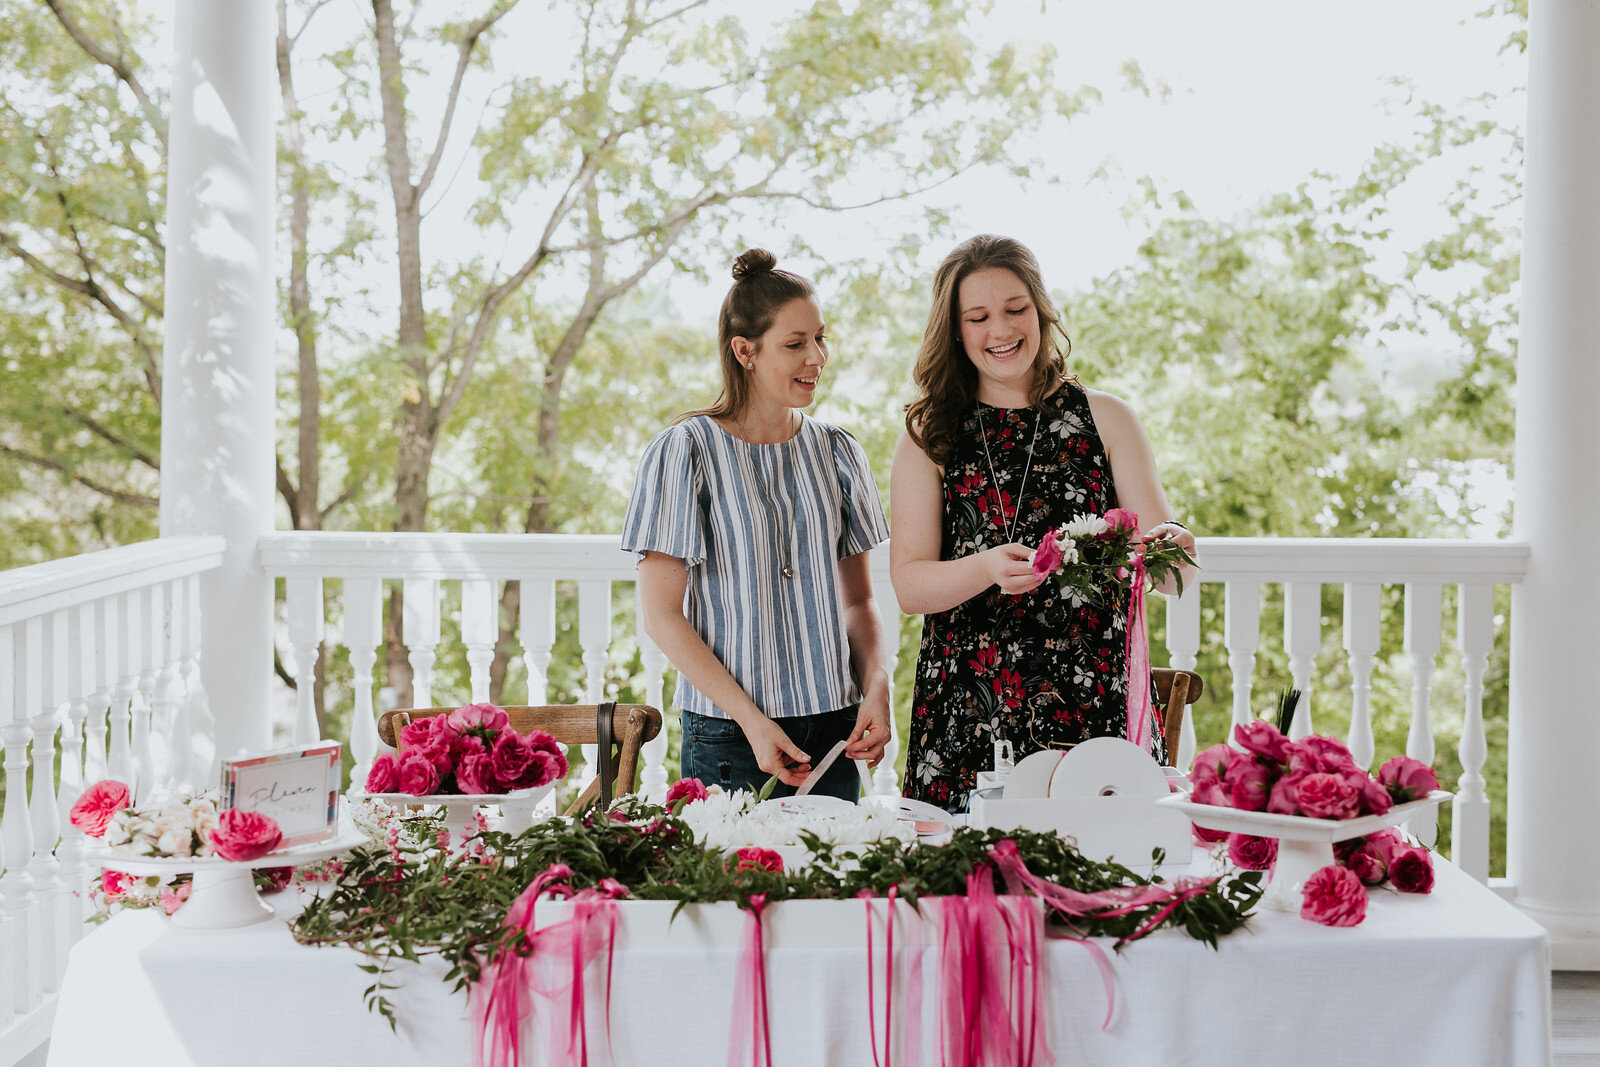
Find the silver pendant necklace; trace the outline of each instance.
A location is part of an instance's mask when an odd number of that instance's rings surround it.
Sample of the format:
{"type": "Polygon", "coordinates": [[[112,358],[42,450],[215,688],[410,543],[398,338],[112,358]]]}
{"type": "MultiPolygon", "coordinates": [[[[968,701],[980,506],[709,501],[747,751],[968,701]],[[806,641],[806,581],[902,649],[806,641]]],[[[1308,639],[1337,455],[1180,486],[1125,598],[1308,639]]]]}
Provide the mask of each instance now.
{"type": "Polygon", "coordinates": [[[792,514],[784,508],[784,503],[772,489],[770,483],[761,475],[755,453],[742,428],[742,420],[735,419],[740,438],[746,445],[746,455],[751,467],[753,478],[763,495],[771,504],[777,515],[782,545],[782,558],[780,573],[785,579],[793,579],[796,573],[791,561],[793,543],[792,514]]]}
{"type": "Polygon", "coordinates": [[[990,481],[1000,513],[998,525],[1005,538],[1006,545],[1015,540],[1015,531],[1020,528],[1020,520],[1022,513],[1022,500],[1034,455],[1034,451],[1043,417],[1043,412],[1038,413],[1018,493],[1015,498],[1015,512],[1011,522],[1006,522],[1003,502],[1000,497],[1000,488],[987,441],[981,404],[975,404],[981,440],[990,476],[990,481]]]}

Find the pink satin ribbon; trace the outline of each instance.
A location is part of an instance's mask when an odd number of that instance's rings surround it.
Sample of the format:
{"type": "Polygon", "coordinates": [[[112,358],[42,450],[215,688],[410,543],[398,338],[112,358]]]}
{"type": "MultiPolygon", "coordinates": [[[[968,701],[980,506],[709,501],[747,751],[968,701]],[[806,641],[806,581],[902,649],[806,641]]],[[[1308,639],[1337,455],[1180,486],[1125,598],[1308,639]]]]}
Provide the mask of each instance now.
{"type": "Polygon", "coordinates": [[[605,1039],[609,1046],[612,978],[617,917],[615,900],[629,893],[620,883],[608,878],[597,888],[573,892],[566,882],[573,872],[565,864],[553,864],[527,887],[507,912],[506,927],[523,932],[514,945],[510,944],[484,970],[473,989],[472,1003],[478,1038],[477,1062],[484,1067],[517,1067],[521,1060],[521,1028],[531,1009],[536,1030],[545,1033],[549,1062],[588,1065],[589,1046],[586,1018],[585,969],[603,948],[606,952],[605,1039]],[[543,896],[573,900],[572,918],[538,930],[535,923],[537,901],[543,896]],[[554,1021],[565,1015],[566,1047],[561,1047],[561,1029],[554,1021]]]}
{"type": "Polygon", "coordinates": [[[984,864],[969,874],[966,896],[944,897],[937,901],[942,920],[939,933],[939,952],[943,983],[941,991],[941,1054],[946,1067],[1029,1067],[1054,1063],[1043,1029],[1043,985],[1040,979],[1042,918],[1040,910],[1024,896],[996,896],[991,868],[984,864]]]}
{"type": "Polygon", "coordinates": [[[738,987],[734,1002],[728,1054],[728,1067],[738,1067],[743,1062],[742,1049],[749,1030],[751,1067],[771,1067],[772,1059],[764,954],[764,939],[762,915],[766,902],[765,894],[753,894],[748,898],[746,931],[739,967],[738,987]]]}
{"type": "Polygon", "coordinates": [[[1132,579],[1126,637],[1127,691],[1126,714],[1127,718],[1126,739],[1146,751],[1152,750],[1153,738],[1150,730],[1154,712],[1150,694],[1151,667],[1149,655],[1145,601],[1146,567],[1141,553],[1130,563],[1132,579]]]}

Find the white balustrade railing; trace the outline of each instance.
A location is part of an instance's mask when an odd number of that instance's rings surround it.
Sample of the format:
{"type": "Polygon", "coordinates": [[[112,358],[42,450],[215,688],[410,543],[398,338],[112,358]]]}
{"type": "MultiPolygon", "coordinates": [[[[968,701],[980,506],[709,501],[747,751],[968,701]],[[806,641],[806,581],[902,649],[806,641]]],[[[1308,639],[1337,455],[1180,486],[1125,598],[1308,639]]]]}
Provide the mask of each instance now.
{"type": "Polygon", "coordinates": [[[198,607],[200,575],[221,564],[222,538],[169,538],[0,573],[0,740],[4,746],[4,804],[0,821],[0,1059],[8,1062],[44,1041],[69,949],[82,934],[88,882],[83,835],[70,827],[66,816],[87,783],[109,776],[121,778],[141,796],[192,783],[208,773],[211,722],[199,681],[201,630],[198,607]]]}

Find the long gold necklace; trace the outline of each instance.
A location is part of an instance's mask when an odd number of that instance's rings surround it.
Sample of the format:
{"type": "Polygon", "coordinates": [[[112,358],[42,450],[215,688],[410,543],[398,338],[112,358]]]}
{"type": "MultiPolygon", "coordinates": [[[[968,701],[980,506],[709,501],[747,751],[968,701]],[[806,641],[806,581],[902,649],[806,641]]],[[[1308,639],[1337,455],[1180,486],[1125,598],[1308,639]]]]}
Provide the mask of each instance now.
{"type": "Polygon", "coordinates": [[[1007,523],[997,475],[988,446],[981,405],[975,404],[980,435],[995,497],[1000,513],[999,526],[1007,544],[1014,542],[1015,531],[1020,529],[1020,520],[1022,512],[1022,500],[1031,466],[1043,416],[1042,411],[1038,414],[1016,500],[1013,519],[1007,523]]]}

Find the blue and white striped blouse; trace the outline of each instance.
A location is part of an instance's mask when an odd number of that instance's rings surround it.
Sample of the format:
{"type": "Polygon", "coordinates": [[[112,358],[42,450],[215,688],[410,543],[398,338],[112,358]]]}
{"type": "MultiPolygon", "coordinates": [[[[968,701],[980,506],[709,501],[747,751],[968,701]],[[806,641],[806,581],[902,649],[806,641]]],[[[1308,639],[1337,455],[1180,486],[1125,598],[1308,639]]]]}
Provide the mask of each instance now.
{"type": "MultiPolygon", "coordinates": [[[[621,546],[626,551],[658,551],[687,563],[686,618],[757,706],[771,718],[815,714],[845,707],[861,698],[850,664],[837,562],[886,540],[889,531],[865,454],[850,433],[802,415],[800,432],[784,443],[751,444],[732,436],[707,416],[697,416],[662,431],[645,448],[624,523],[621,546]],[[792,579],[782,573],[785,561],[794,569],[792,579]]],[[[679,708],[714,717],[728,717],[680,675],[674,700],[679,708]]]]}

